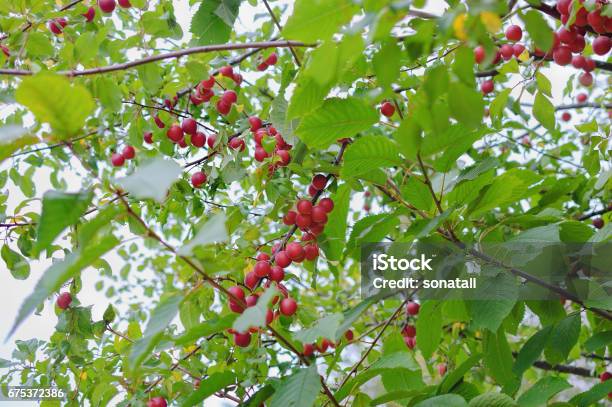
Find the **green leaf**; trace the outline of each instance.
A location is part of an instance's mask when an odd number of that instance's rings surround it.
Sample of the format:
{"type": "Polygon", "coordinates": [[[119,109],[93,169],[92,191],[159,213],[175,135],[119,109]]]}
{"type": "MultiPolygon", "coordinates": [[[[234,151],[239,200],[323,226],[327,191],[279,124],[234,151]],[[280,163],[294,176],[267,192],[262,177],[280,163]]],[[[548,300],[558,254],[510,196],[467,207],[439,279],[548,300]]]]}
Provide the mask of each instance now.
{"type": "Polygon", "coordinates": [[[343,337],[344,334],[353,324],[368,308],[379,300],[381,296],[372,296],[365,299],[354,307],[343,312],[344,319],[343,320],[337,329],[337,330],[333,340],[338,341],[343,337]]]}
{"type": "Polygon", "coordinates": [[[328,240],[328,244],[325,250],[326,257],[330,260],[339,260],[345,247],[347,224],[347,218],[349,210],[350,195],[351,189],[349,185],[345,183],[340,185],[332,197],[334,204],[334,208],[328,216],[328,222],[325,228],[325,235],[328,240]]]}
{"type": "Polygon", "coordinates": [[[416,322],[417,336],[417,345],[427,360],[437,348],[442,336],[442,314],[441,312],[442,306],[441,302],[429,300],[422,303],[419,312],[419,317],[416,322]]]}
{"type": "Polygon", "coordinates": [[[376,53],[372,59],[373,68],[378,82],[382,88],[387,88],[395,81],[396,81],[400,73],[401,63],[400,57],[402,53],[395,39],[390,39],[382,44],[380,50],[376,53]]]}
{"type": "Polygon", "coordinates": [[[66,227],[76,224],[79,220],[90,204],[93,196],[92,191],[86,191],[75,193],[68,193],[60,191],[51,190],[46,192],[43,196],[42,209],[40,220],[37,227],[37,240],[34,249],[35,254],[47,249],[66,227]]]}
{"type": "Polygon", "coordinates": [[[517,405],[515,401],[507,395],[502,393],[497,393],[489,392],[478,396],[469,401],[468,407],[516,407],[517,405]]]}
{"type": "Polygon", "coordinates": [[[548,400],[558,393],[564,390],[572,387],[564,378],[549,376],[541,379],[519,397],[517,403],[522,407],[535,407],[547,405],[548,400]]]}
{"type": "Polygon", "coordinates": [[[476,300],[466,301],[467,308],[472,319],[475,328],[485,328],[492,332],[496,332],[505,318],[510,314],[517,300],[519,288],[514,277],[507,272],[502,270],[494,277],[481,279],[477,288],[471,298],[487,298],[487,300],[476,300]]]}
{"type": "Polygon", "coordinates": [[[315,343],[320,338],[336,338],[336,334],[343,319],[343,315],[339,313],[333,313],[335,314],[328,315],[316,321],[310,328],[301,330],[294,334],[294,338],[304,344],[311,343],[315,343]]]}
{"type": "Polygon", "coordinates": [[[54,48],[50,40],[49,36],[44,34],[40,32],[30,32],[27,39],[26,44],[26,49],[29,56],[40,57],[52,56],[54,52],[54,48]]]}
{"type": "Polygon", "coordinates": [[[112,111],[120,111],[122,104],[122,93],[117,81],[107,76],[101,76],[96,78],[94,84],[94,90],[95,96],[99,99],[103,106],[112,111]]]}
{"type": "Polygon", "coordinates": [[[352,3],[347,0],[297,0],[294,4],[293,12],[283,27],[282,36],[287,39],[300,40],[306,42],[313,42],[331,37],[332,34],[336,33],[339,27],[345,23],[349,22],[356,10],[352,3]]]}
{"type": "Polygon", "coordinates": [[[259,407],[274,394],[275,390],[273,386],[268,384],[261,388],[254,394],[243,404],[241,404],[241,407],[259,407]]]}
{"type": "Polygon", "coordinates": [[[114,235],[109,235],[102,238],[98,241],[90,241],[88,245],[68,255],[64,259],[55,263],[47,269],[36,285],[33,292],[25,299],[20,308],[16,319],[11,329],[7,335],[7,339],[12,335],[20,324],[37,308],[43,304],[44,300],[52,294],[58,291],[68,280],[85,268],[91,265],[107,252],[117,245],[119,241],[114,235]]]}
{"type": "Polygon", "coordinates": [[[552,86],[550,80],[543,74],[537,70],[536,75],[536,83],[539,91],[546,95],[550,97],[552,97],[552,86]]]}
{"type": "Polygon", "coordinates": [[[224,212],[219,212],[211,217],[198,231],[194,237],[188,242],[179,247],[178,254],[187,256],[192,254],[195,247],[209,245],[211,244],[224,242],[228,241],[229,237],[226,224],[226,216],[224,212]]]}
{"type": "Polygon", "coordinates": [[[501,127],[501,120],[503,112],[508,102],[511,89],[505,89],[500,91],[490,104],[490,115],[493,122],[497,127],[501,127]]]}
{"type": "Polygon", "coordinates": [[[440,406],[455,407],[467,407],[468,405],[462,396],[454,394],[444,394],[427,399],[420,402],[414,405],[414,407],[436,407],[440,406]]]}
{"type": "Polygon", "coordinates": [[[230,37],[234,21],[241,1],[239,0],[208,0],[201,2],[199,8],[192,18],[190,30],[197,39],[197,43],[201,45],[220,44],[226,43],[230,37]]]}
{"type": "Polygon", "coordinates": [[[284,139],[290,144],[295,144],[296,140],[294,134],[295,130],[299,123],[299,120],[287,118],[287,102],[282,95],[278,95],[272,103],[270,115],[270,120],[277,131],[281,133],[284,139]]]}
{"type": "Polygon", "coordinates": [[[543,16],[541,12],[534,10],[530,10],[526,13],[521,15],[522,20],[525,22],[525,26],[531,38],[535,43],[538,48],[544,51],[547,51],[551,49],[553,44],[553,33],[545,18],[543,16]]]}
{"type": "Polygon", "coordinates": [[[237,317],[233,324],[233,329],[239,332],[246,332],[251,327],[263,327],[266,323],[266,316],[269,304],[274,296],[278,294],[278,290],[273,286],[271,286],[261,295],[255,305],[247,308],[241,315],[237,317]]]}
{"type": "Polygon", "coordinates": [[[477,353],[472,355],[462,363],[454,370],[446,374],[443,379],[439,386],[438,394],[444,394],[450,392],[454,388],[456,384],[463,380],[465,374],[481,360],[483,354],[477,353]]]}
{"type": "Polygon", "coordinates": [[[547,326],[536,333],[527,340],[517,355],[513,368],[513,372],[520,377],[526,370],[530,368],[535,361],[539,358],[549,339],[552,330],[552,326],[547,326]]]}
{"type": "Polygon", "coordinates": [[[371,401],[370,406],[387,405],[388,402],[404,399],[408,399],[423,393],[423,390],[400,390],[396,391],[389,392],[380,396],[376,398],[371,401]]]}
{"type": "Polygon", "coordinates": [[[1,256],[5,263],[7,267],[10,271],[12,276],[16,279],[20,280],[24,280],[28,278],[30,274],[30,268],[28,260],[18,253],[9,248],[8,244],[4,244],[0,252],[1,256]]]}
{"type": "Polygon", "coordinates": [[[344,157],[344,161],[341,172],[343,177],[352,176],[357,176],[371,171],[377,169],[392,167],[401,164],[395,143],[386,137],[369,135],[358,138],[355,142],[348,146],[344,157]]]}
{"type": "Polygon", "coordinates": [[[605,331],[603,332],[599,332],[595,334],[586,341],[585,340],[584,347],[585,351],[590,352],[594,352],[612,343],[612,331],[605,331]]]}
{"type": "Polygon", "coordinates": [[[161,301],[153,310],[142,337],[133,343],[128,359],[128,363],[129,369],[133,371],[138,368],[143,361],[152,351],[161,338],[163,332],[176,316],[178,313],[180,303],[183,299],[183,295],[174,295],[161,301]]]}
{"type": "Polygon", "coordinates": [[[204,337],[220,332],[226,329],[231,328],[238,315],[236,314],[229,314],[220,318],[206,321],[194,326],[186,331],[186,332],[177,338],[175,340],[176,345],[181,346],[189,344],[194,342],[198,339],[204,337]]]}
{"type": "Polygon", "coordinates": [[[235,383],[236,379],[235,374],[229,371],[222,372],[217,372],[212,374],[207,378],[200,382],[200,386],[185,399],[181,405],[183,407],[189,407],[197,405],[218,391],[223,389],[231,384],[235,383]]]}
{"type": "Polygon", "coordinates": [[[313,406],[320,391],[321,387],[320,377],[314,364],[308,367],[298,370],[290,376],[284,378],[281,383],[277,388],[270,402],[270,407],[309,407],[313,406]]]}
{"type": "Polygon", "coordinates": [[[81,132],[88,116],[94,111],[94,100],[86,88],[78,84],[71,84],[67,78],[49,73],[42,73],[23,79],[14,96],[18,102],[30,109],[38,121],[49,123],[55,132],[55,136],[61,139],[69,138],[81,132]]]}
{"type": "Polygon", "coordinates": [[[482,123],[484,111],[484,102],[481,93],[459,82],[454,82],[449,85],[448,96],[448,104],[452,117],[469,129],[479,127],[482,123]]]}
{"type": "Polygon", "coordinates": [[[150,198],[160,203],[162,203],[166,198],[168,190],[182,173],[182,168],[173,160],[165,159],[160,157],[156,157],[146,163],[139,166],[134,173],[127,176],[116,181],[125,191],[129,192],[131,197],[139,199],[146,199],[150,198]]]}
{"type": "Polygon", "coordinates": [[[608,393],[612,392],[612,380],[608,380],[604,382],[596,384],[587,391],[576,395],[570,400],[571,405],[579,407],[586,407],[593,406],[598,401],[602,399],[607,398],[608,393]]]}
{"type": "Polygon", "coordinates": [[[150,93],[154,94],[158,92],[163,83],[163,77],[162,79],[163,71],[159,66],[155,64],[146,64],[138,67],[138,71],[139,77],[144,86],[145,90],[150,93]]]}
{"type": "Polygon", "coordinates": [[[518,381],[512,370],[513,359],[511,351],[502,327],[497,333],[492,333],[488,331],[484,331],[483,344],[484,364],[487,369],[496,382],[505,387],[510,386],[519,385],[518,381]]]}
{"type": "Polygon", "coordinates": [[[536,119],[547,129],[552,131],[555,127],[555,110],[553,105],[547,97],[540,92],[538,92],[535,97],[533,108],[533,114],[536,119]]]}
{"type": "Polygon", "coordinates": [[[425,183],[410,176],[405,185],[402,185],[400,189],[402,197],[417,208],[426,211],[433,209],[434,202],[431,193],[425,183]]]}
{"type": "Polygon", "coordinates": [[[296,131],[296,135],[309,147],[315,149],[325,149],[335,142],[339,139],[347,137],[352,137],[361,131],[365,130],[378,121],[378,115],[374,109],[360,99],[351,97],[346,99],[332,98],[325,100],[323,105],[302,119],[296,131]]]}
{"type": "Polygon", "coordinates": [[[11,124],[0,128],[0,163],[16,151],[23,147],[37,143],[40,139],[28,134],[27,130],[20,126],[11,124]]]}
{"type": "Polygon", "coordinates": [[[567,317],[556,324],[553,329],[545,350],[547,361],[554,365],[562,362],[567,358],[571,350],[577,342],[580,334],[581,321],[580,320],[580,314],[576,313],[567,317]]]}

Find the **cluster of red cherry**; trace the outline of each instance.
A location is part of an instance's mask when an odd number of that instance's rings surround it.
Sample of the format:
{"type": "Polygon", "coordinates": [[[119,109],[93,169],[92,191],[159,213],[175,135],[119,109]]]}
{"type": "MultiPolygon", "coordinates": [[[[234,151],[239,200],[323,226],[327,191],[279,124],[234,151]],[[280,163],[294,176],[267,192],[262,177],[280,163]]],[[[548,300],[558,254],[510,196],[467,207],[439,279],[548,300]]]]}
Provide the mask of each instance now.
{"type": "Polygon", "coordinates": [[[264,127],[260,118],[253,116],[249,118],[250,129],[254,136],[255,146],[254,157],[256,161],[263,162],[266,158],[273,157],[272,162],[268,168],[270,174],[277,168],[287,166],[291,160],[291,156],[289,152],[293,146],[287,143],[279,132],[272,126],[264,127]]]}
{"type": "MultiPolygon", "coordinates": [[[[117,3],[123,8],[129,8],[132,6],[129,0],[117,0],[117,2],[115,0],[98,0],[98,5],[101,11],[105,13],[112,13],[115,9],[117,3]]],[[[63,33],[63,29],[67,26],[68,22],[66,18],[62,17],[58,17],[53,19],[48,22],[48,27],[50,31],[54,34],[59,35],[63,33]]],[[[89,7],[87,11],[82,15],[86,18],[86,22],[90,22],[94,19],[96,12],[94,7],[89,7]]]]}
{"type": "MultiPolygon", "coordinates": [[[[408,348],[412,350],[416,345],[416,327],[411,324],[406,324],[403,328],[401,332],[405,343],[408,348]]],[[[411,316],[415,316],[419,313],[420,306],[418,303],[412,301],[407,302],[406,311],[408,318],[411,316]]]]}
{"type": "Polygon", "coordinates": [[[276,64],[278,60],[278,57],[276,53],[272,53],[265,59],[260,63],[258,64],[257,69],[259,71],[264,71],[270,66],[272,66],[276,64]]]}

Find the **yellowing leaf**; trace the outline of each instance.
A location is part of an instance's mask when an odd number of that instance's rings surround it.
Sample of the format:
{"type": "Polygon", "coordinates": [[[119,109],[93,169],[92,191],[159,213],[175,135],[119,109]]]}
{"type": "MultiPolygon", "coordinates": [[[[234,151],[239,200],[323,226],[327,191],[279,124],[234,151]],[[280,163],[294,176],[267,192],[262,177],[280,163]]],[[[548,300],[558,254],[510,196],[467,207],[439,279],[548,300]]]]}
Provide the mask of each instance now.
{"type": "Polygon", "coordinates": [[[480,19],[489,33],[494,34],[498,33],[501,30],[502,24],[501,20],[498,14],[488,11],[484,11],[480,13],[480,19]]]}
{"type": "Polygon", "coordinates": [[[463,13],[462,13],[455,18],[453,22],[453,29],[456,37],[461,40],[467,40],[468,38],[467,34],[465,30],[465,22],[467,18],[467,14],[463,13]]]}

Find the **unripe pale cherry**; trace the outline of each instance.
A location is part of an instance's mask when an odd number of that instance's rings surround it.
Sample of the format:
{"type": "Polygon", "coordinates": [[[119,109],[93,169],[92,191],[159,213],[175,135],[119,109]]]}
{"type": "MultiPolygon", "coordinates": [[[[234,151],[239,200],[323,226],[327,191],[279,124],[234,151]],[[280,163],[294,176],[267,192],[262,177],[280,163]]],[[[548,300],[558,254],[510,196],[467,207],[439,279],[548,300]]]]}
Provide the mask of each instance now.
{"type": "Polygon", "coordinates": [[[284,268],[288,267],[291,263],[291,259],[288,255],[284,250],[281,250],[274,255],[275,262],[279,267],[284,268]]]}
{"type": "Polygon", "coordinates": [[[113,166],[118,167],[123,166],[125,162],[125,157],[121,154],[117,153],[113,153],[111,157],[111,162],[113,166]]]}
{"type": "Polygon", "coordinates": [[[56,301],[56,304],[60,309],[64,310],[68,308],[72,301],[72,297],[70,293],[68,292],[64,292],[59,295],[56,301]]]}
{"type": "Polygon", "coordinates": [[[243,347],[248,347],[250,343],[251,339],[251,335],[248,331],[244,333],[235,333],[234,336],[234,341],[236,345],[236,346],[243,347]]]}
{"type": "Polygon", "coordinates": [[[493,92],[494,88],[494,82],[491,80],[486,80],[482,82],[481,87],[481,91],[483,94],[487,94],[493,92]]]}
{"type": "Polygon", "coordinates": [[[204,146],[206,142],[206,136],[204,133],[200,132],[196,132],[195,134],[191,136],[191,144],[196,147],[200,148],[204,146]]]}
{"type": "Polygon", "coordinates": [[[220,74],[226,77],[231,78],[233,77],[233,69],[231,65],[227,65],[220,68],[219,71],[220,74]]]}
{"type": "Polygon", "coordinates": [[[197,130],[197,122],[191,118],[187,118],[182,121],[181,125],[181,129],[182,129],[184,133],[192,135],[196,134],[197,130]]]}
{"type": "Polygon", "coordinates": [[[521,40],[522,36],[522,30],[520,26],[516,25],[510,25],[506,30],[505,34],[506,38],[510,41],[516,42],[521,40]]]}
{"type": "Polygon", "coordinates": [[[244,282],[245,286],[246,286],[251,290],[253,290],[256,286],[259,281],[259,279],[255,273],[254,272],[250,272],[246,274],[244,282]]]}
{"type": "Polygon", "coordinates": [[[280,303],[280,311],[283,315],[288,316],[292,316],[296,312],[298,307],[297,303],[294,299],[289,297],[290,298],[284,298],[280,303]]]}
{"type": "Polygon", "coordinates": [[[327,179],[324,175],[320,174],[318,174],[313,177],[312,184],[313,187],[318,190],[323,190],[325,187],[327,183],[327,179]]]}
{"type": "Polygon", "coordinates": [[[147,407],[167,407],[167,403],[164,397],[158,396],[159,397],[154,397],[150,399],[147,403],[147,407]]]}
{"type": "Polygon", "coordinates": [[[174,124],[167,130],[167,137],[174,142],[177,143],[182,139],[183,139],[184,134],[182,129],[178,125],[174,124]]]}
{"type": "Polygon", "coordinates": [[[271,269],[269,276],[269,278],[273,281],[280,282],[284,279],[285,275],[284,269],[278,265],[274,265],[271,269]]]}
{"type": "Polygon", "coordinates": [[[330,198],[324,198],[320,200],[318,206],[325,210],[328,214],[329,213],[333,210],[334,206],[333,200],[330,198]]]}
{"type": "Polygon", "coordinates": [[[153,136],[152,132],[145,132],[143,136],[144,141],[149,144],[152,144],[153,142],[153,136]]]}
{"type": "Polygon", "coordinates": [[[98,0],[98,5],[103,12],[106,13],[110,13],[115,9],[116,3],[115,5],[115,0],[98,0]]]}
{"type": "Polygon", "coordinates": [[[83,14],[83,15],[88,23],[89,22],[93,21],[93,20],[95,16],[95,8],[93,7],[89,7],[86,13],[83,14]]]}
{"type": "Polygon", "coordinates": [[[271,267],[268,261],[258,261],[255,266],[253,271],[258,276],[256,277],[262,278],[268,276],[271,270],[271,267]]]}
{"type": "Polygon", "coordinates": [[[408,315],[412,315],[413,316],[418,314],[420,307],[420,306],[418,303],[410,301],[407,305],[406,308],[408,315]]]}
{"type": "Polygon", "coordinates": [[[307,215],[311,213],[312,211],[313,206],[311,201],[304,199],[300,199],[297,203],[296,207],[299,213],[303,215],[307,215]]]}
{"type": "Polygon", "coordinates": [[[120,7],[125,8],[130,8],[132,6],[129,0],[118,0],[118,3],[120,7]]]}
{"type": "Polygon", "coordinates": [[[133,159],[135,156],[135,150],[133,146],[127,145],[129,146],[125,146],[122,152],[122,154],[125,159],[133,159]]]}
{"type": "Polygon", "coordinates": [[[395,112],[395,108],[393,104],[387,101],[381,104],[380,111],[384,116],[389,117],[393,116],[395,112]]]}
{"type": "Polygon", "coordinates": [[[592,45],[593,52],[598,55],[605,55],[609,52],[612,45],[612,40],[608,37],[604,35],[599,36],[593,40],[592,45]]]}
{"type": "Polygon", "coordinates": [[[206,174],[200,171],[196,171],[198,172],[193,173],[191,177],[191,182],[193,186],[193,187],[198,188],[205,183],[207,178],[206,174]]]}
{"type": "Polygon", "coordinates": [[[291,210],[287,212],[287,213],[283,218],[283,223],[288,226],[295,224],[296,220],[297,214],[295,211],[291,210]]]}
{"type": "Polygon", "coordinates": [[[285,250],[287,254],[292,261],[300,261],[304,259],[305,254],[304,249],[299,243],[295,242],[288,243],[285,250]]]}

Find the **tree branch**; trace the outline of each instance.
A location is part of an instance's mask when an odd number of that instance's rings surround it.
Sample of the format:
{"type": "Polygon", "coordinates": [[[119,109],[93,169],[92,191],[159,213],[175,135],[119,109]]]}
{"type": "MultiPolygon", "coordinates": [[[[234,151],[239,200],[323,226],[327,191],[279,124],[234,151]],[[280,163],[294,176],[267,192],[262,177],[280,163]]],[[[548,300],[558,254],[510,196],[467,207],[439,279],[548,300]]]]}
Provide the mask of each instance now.
{"type": "MultiPolygon", "coordinates": [[[[264,4],[274,23],[279,31],[279,36],[282,31],[282,28],[279,21],[270,7],[267,0],[263,0],[264,4]]],[[[298,67],[302,67],[299,59],[293,47],[290,46],[289,49],[298,67]]]]}

